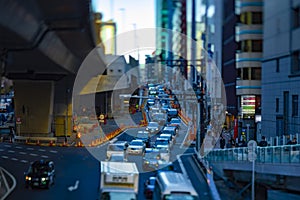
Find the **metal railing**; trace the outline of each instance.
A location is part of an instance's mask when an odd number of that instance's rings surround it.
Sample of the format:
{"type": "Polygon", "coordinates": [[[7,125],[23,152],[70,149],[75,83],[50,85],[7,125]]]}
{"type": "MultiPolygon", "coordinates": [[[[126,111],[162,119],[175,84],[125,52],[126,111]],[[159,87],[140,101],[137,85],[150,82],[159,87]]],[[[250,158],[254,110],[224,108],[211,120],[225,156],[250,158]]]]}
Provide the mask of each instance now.
{"type": "MultiPolygon", "coordinates": [[[[254,162],[261,163],[280,163],[289,164],[287,163],[295,164],[299,164],[300,166],[300,144],[296,144],[298,145],[289,145],[275,146],[261,147],[257,147],[255,151],[256,155],[256,161],[254,162]]],[[[246,147],[240,147],[236,148],[220,149],[215,149],[209,152],[206,157],[208,161],[212,161],[216,162],[221,161],[233,161],[242,162],[246,161],[249,162],[248,157],[248,148],[246,147]]]]}

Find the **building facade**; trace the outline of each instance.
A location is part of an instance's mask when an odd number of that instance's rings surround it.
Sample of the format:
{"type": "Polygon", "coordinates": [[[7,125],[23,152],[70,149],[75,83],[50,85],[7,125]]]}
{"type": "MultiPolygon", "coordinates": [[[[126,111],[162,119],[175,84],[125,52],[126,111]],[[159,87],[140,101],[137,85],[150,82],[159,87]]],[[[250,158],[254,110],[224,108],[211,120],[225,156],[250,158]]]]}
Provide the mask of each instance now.
{"type": "Polygon", "coordinates": [[[262,133],[268,137],[271,136],[279,136],[291,134],[300,133],[299,103],[300,87],[300,17],[300,1],[298,0],[285,1],[277,0],[273,0],[271,1],[265,1],[264,12],[264,41],[263,50],[262,75],[262,133]]]}

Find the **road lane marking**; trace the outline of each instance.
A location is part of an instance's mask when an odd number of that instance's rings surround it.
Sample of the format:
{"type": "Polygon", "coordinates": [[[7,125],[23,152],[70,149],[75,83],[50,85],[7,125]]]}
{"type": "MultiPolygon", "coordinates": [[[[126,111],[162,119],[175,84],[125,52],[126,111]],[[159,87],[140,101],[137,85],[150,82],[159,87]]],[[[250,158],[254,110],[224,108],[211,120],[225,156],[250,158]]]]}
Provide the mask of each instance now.
{"type": "Polygon", "coordinates": [[[0,151],[4,151],[4,149],[0,149],[0,151]]]}
{"type": "Polygon", "coordinates": [[[18,149],[23,149],[23,147],[19,146],[14,147],[18,149]]]}
{"type": "Polygon", "coordinates": [[[19,160],[16,158],[11,158],[11,160],[15,161],[19,160]]]}
{"type": "Polygon", "coordinates": [[[28,147],[28,148],[25,149],[29,150],[34,150],[34,148],[28,147]]]}
{"type": "Polygon", "coordinates": [[[14,153],[16,151],[10,150],[7,151],[10,153],[14,153]]]}
{"type": "Polygon", "coordinates": [[[7,159],[9,157],[5,156],[1,156],[2,158],[7,159]]]}
{"type": "Polygon", "coordinates": [[[19,154],[23,154],[24,155],[28,153],[24,152],[19,152],[19,154]]]}
{"type": "Polygon", "coordinates": [[[47,151],[43,149],[38,149],[38,151],[43,152],[47,151]]]}
{"type": "Polygon", "coordinates": [[[50,158],[48,156],[44,155],[40,156],[44,158],[50,158]]]}
{"type": "Polygon", "coordinates": [[[24,163],[28,163],[28,161],[26,160],[20,160],[20,162],[24,163]]]}
{"type": "Polygon", "coordinates": [[[4,145],[4,147],[11,147],[11,145],[4,145]]]}
{"type": "Polygon", "coordinates": [[[58,152],[54,150],[50,150],[51,153],[56,153],[58,152]]]}
{"type": "Polygon", "coordinates": [[[79,184],[79,180],[76,180],[75,185],[73,186],[69,186],[68,189],[70,191],[76,190],[78,188],[79,184]]]}
{"type": "Polygon", "coordinates": [[[39,156],[36,154],[31,153],[28,155],[35,156],[39,156]]]}

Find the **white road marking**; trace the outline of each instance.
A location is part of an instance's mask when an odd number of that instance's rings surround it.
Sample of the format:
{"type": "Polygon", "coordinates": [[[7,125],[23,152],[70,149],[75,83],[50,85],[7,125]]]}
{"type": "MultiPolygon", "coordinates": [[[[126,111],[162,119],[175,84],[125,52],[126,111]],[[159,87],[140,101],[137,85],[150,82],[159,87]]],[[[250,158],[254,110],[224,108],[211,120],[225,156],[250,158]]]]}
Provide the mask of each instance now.
{"type": "Polygon", "coordinates": [[[11,147],[11,145],[4,145],[4,147],[11,147]]]}
{"type": "Polygon", "coordinates": [[[7,151],[10,153],[14,153],[16,151],[10,150],[7,151]]]}
{"type": "Polygon", "coordinates": [[[30,148],[25,148],[28,150],[35,150],[33,148],[29,147],[30,148]]]}
{"type": "Polygon", "coordinates": [[[40,156],[44,158],[50,158],[48,156],[44,155],[40,156]]]}
{"type": "Polygon", "coordinates": [[[0,151],[4,151],[4,149],[0,149],[0,151]]]}
{"type": "Polygon", "coordinates": [[[19,146],[14,147],[18,149],[23,149],[23,147],[19,146]]]}
{"type": "Polygon", "coordinates": [[[25,163],[29,162],[26,160],[20,160],[20,162],[25,163]]]}
{"type": "Polygon", "coordinates": [[[7,159],[9,157],[5,156],[1,156],[2,158],[7,159]]]}
{"type": "Polygon", "coordinates": [[[53,150],[49,151],[52,153],[57,153],[57,151],[53,150]]]}
{"type": "Polygon", "coordinates": [[[68,189],[70,191],[76,190],[77,189],[79,184],[79,180],[76,180],[75,185],[73,186],[69,186],[68,189]]]}
{"type": "Polygon", "coordinates": [[[16,158],[11,158],[11,160],[15,161],[19,160],[16,158]]]}
{"type": "Polygon", "coordinates": [[[47,151],[43,149],[38,149],[38,151],[43,152],[47,151]]]}
{"type": "Polygon", "coordinates": [[[31,153],[28,155],[35,156],[39,156],[36,154],[31,153]]]}
{"type": "Polygon", "coordinates": [[[28,153],[24,152],[19,152],[19,154],[23,154],[24,155],[28,153]]]}

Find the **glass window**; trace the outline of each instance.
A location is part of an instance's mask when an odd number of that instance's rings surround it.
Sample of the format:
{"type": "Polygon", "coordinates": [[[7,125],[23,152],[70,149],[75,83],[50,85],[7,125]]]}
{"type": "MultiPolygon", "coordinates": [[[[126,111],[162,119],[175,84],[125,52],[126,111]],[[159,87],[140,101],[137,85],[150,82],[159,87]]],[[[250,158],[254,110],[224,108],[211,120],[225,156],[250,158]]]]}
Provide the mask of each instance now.
{"type": "Polygon", "coordinates": [[[252,24],[263,24],[263,16],[262,12],[252,12],[252,24]]]}
{"type": "Polygon", "coordinates": [[[276,98],[276,112],[279,112],[279,98],[276,98]]]}
{"type": "Polygon", "coordinates": [[[242,73],[242,79],[245,80],[249,80],[249,68],[243,68],[242,73]]]}
{"type": "Polygon", "coordinates": [[[298,116],[298,95],[292,95],[292,115],[293,117],[298,116]]]}
{"type": "Polygon", "coordinates": [[[291,72],[292,74],[296,74],[300,73],[300,56],[299,51],[295,51],[294,53],[293,51],[292,58],[292,67],[291,72]]]}
{"type": "Polygon", "coordinates": [[[279,59],[276,59],[276,72],[280,72],[280,64],[279,59]]]}
{"type": "Polygon", "coordinates": [[[261,68],[251,68],[251,80],[261,80],[261,68]]]}
{"type": "Polygon", "coordinates": [[[298,7],[296,8],[294,8],[293,11],[293,26],[294,28],[298,28],[300,25],[300,8],[298,7]]]}
{"type": "Polygon", "coordinates": [[[252,40],[252,51],[255,52],[262,52],[263,49],[262,40],[252,40]]]}

